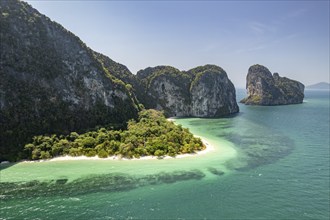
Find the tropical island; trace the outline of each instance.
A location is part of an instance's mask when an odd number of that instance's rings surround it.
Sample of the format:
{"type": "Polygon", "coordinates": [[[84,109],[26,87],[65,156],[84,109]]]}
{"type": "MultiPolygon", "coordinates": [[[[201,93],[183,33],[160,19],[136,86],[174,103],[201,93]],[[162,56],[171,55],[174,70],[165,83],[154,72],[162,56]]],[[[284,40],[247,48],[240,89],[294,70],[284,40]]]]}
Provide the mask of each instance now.
{"type": "Polygon", "coordinates": [[[301,83],[297,81],[284,77],[282,77],[277,73],[272,74],[267,67],[257,64],[250,67],[246,79],[246,87],[248,96],[239,102],[249,105],[266,105],[264,106],[278,105],[299,104],[303,102],[304,96],[304,90],[305,86],[301,83]]]}
{"type": "MultiPolygon", "coordinates": [[[[211,118],[228,116],[239,112],[236,97],[235,88],[224,69],[218,66],[209,64],[182,71],[170,66],[147,67],[134,74],[124,65],[116,62],[106,56],[91,49],[75,35],[24,2],[18,0],[0,1],[0,30],[1,38],[0,51],[1,55],[0,72],[0,161],[18,161],[24,159],[40,160],[66,155],[77,156],[102,157],[117,156],[127,158],[138,158],[144,156],[173,156],[199,151],[205,148],[200,139],[194,137],[188,130],[167,121],[165,117],[196,117],[211,118]]],[[[271,73],[266,67],[259,65],[250,66],[247,78],[248,96],[240,102],[255,105],[278,105],[302,103],[304,96],[304,85],[299,82],[271,73]]]]}
{"type": "Polygon", "coordinates": [[[174,67],[166,66],[149,67],[134,74],[125,66],[91,49],[75,35],[36,10],[27,3],[17,0],[0,1],[0,30],[1,38],[0,51],[1,55],[0,72],[0,161],[18,161],[26,159],[40,159],[63,155],[98,155],[102,157],[117,155],[129,158],[150,155],[160,156],[165,155],[174,156],[178,154],[189,153],[203,149],[202,143],[186,130],[166,121],[164,116],[152,110],[144,112],[144,109],[155,109],[163,112],[166,117],[178,116],[189,117],[221,117],[239,112],[234,86],[223,69],[215,65],[200,66],[187,71],[180,71],[174,67]]]}

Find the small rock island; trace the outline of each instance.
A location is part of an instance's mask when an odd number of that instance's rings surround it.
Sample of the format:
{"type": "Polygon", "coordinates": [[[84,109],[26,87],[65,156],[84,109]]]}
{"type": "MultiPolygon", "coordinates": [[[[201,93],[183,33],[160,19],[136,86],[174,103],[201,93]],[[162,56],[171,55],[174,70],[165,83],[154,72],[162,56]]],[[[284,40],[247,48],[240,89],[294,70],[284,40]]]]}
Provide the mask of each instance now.
{"type": "Polygon", "coordinates": [[[304,90],[305,86],[301,83],[297,81],[289,79],[285,77],[280,77],[278,73],[271,74],[271,72],[265,67],[261,65],[257,64],[250,67],[248,71],[247,78],[246,87],[248,96],[239,102],[249,105],[263,105],[267,106],[274,105],[278,105],[299,104],[303,102],[304,96],[304,90]]]}

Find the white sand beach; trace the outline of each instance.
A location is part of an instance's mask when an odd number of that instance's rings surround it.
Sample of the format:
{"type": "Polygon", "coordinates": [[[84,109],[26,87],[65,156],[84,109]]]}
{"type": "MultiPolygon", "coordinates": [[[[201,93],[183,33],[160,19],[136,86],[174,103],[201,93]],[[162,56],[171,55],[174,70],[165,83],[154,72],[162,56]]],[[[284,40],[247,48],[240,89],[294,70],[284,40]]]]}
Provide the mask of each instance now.
{"type": "MultiPolygon", "coordinates": [[[[179,159],[189,157],[193,157],[206,154],[214,150],[214,147],[209,144],[209,142],[202,138],[198,136],[195,136],[201,138],[203,143],[206,148],[204,150],[189,154],[184,154],[176,155],[175,157],[167,156],[162,157],[150,156],[145,156],[138,158],[133,158],[131,159],[125,158],[118,156],[113,156],[106,158],[100,158],[97,156],[92,157],[82,156],[77,156],[77,157],[65,155],[67,156],[64,156],[56,157],[51,159],[45,160],[39,160],[35,162],[53,161],[65,161],[84,160],[131,160],[129,161],[136,160],[147,160],[166,159],[179,159]]],[[[33,162],[35,161],[26,161],[29,162],[33,162]]]]}

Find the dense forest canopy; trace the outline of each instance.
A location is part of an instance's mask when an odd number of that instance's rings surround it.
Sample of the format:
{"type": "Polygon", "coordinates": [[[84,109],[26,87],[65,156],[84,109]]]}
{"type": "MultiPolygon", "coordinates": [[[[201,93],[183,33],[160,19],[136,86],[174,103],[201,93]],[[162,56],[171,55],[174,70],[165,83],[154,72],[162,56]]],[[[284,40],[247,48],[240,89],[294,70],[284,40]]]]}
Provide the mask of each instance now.
{"type": "Polygon", "coordinates": [[[203,150],[205,147],[200,139],[193,136],[188,129],[182,127],[171,122],[166,119],[162,112],[154,110],[144,110],[139,113],[138,121],[130,120],[127,126],[127,130],[114,130],[103,128],[97,130],[81,134],[72,131],[69,135],[53,135],[37,136],[33,137],[33,141],[25,146],[25,150],[28,152],[29,158],[33,160],[44,159],[48,159],[53,157],[66,155],[75,156],[85,155],[91,157],[96,155],[101,158],[105,158],[111,156],[116,156],[128,158],[139,158],[142,156],[154,156],[161,157],[165,155],[174,156],[179,154],[192,153],[196,151],[203,150]]]}

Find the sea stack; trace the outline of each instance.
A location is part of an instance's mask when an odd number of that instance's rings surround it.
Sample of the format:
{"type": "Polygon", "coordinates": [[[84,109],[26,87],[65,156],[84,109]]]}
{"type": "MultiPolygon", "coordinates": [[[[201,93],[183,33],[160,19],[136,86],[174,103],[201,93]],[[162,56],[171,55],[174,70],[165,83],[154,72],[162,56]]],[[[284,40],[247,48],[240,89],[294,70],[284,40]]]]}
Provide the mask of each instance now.
{"type": "Polygon", "coordinates": [[[304,94],[304,90],[305,86],[301,83],[297,81],[289,79],[285,77],[280,77],[278,73],[271,74],[271,72],[265,67],[261,65],[257,64],[250,67],[248,71],[247,78],[246,87],[248,96],[239,102],[249,105],[278,105],[299,104],[303,102],[304,94]]]}

